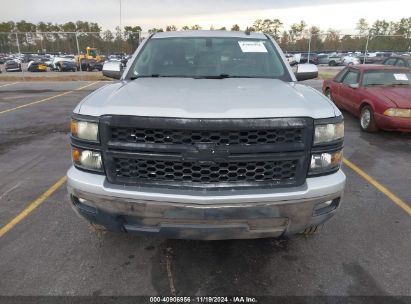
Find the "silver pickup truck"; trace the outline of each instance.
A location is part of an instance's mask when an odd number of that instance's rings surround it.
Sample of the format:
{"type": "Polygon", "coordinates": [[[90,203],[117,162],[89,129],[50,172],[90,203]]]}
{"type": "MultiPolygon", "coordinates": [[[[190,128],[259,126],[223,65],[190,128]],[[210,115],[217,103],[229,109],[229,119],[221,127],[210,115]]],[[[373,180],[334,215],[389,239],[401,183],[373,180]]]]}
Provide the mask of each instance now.
{"type": "Polygon", "coordinates": [[[141,44],[124,70],[118,62],[105,63],[103,74],[120,80],[105,85],[82,100],[72,113],[71,136],[73,165],[68,172],[68,190],[73,207],[82,216],[92,223],[110,230],[144,234],[157,234],[167,238],[214,239],[263,238],[313,231],[321,224],[333,216],[340,204],[346,178],[341,169],[344,127],[342,114],[333,103],[319,92],[296,81],[317,77],[318,69],[311,65],[299,65],[294,74],[277,44],[270,36],[256,33],[215,31],[160,32],[152,35],[141,44]]]}

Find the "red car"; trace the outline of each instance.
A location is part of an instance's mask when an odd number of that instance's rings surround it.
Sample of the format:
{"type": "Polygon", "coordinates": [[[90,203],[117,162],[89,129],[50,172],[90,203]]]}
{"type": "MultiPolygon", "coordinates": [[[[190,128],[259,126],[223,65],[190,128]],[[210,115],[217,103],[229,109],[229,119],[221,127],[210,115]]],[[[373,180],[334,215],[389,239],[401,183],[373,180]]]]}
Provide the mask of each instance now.
{"type": "Polygon", "coordinates": [[[344,69],[332,79],[325,80],[323,84],[323,93],[328,97],[339,107],[359,117],[361,127],[364,131],[371,132],[375,132],[381,129],[391,131],[411,132],[411,69],[393,66],[375,65],[360,65],[356,66],[351,66],[344,69]]]}

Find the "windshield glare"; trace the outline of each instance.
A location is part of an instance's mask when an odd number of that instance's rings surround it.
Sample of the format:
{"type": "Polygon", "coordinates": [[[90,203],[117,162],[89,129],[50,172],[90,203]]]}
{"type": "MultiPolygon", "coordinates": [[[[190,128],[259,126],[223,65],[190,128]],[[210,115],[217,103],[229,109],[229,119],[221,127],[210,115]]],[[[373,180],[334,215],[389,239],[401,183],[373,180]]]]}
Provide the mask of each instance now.
{"type": "Polygon", "coordinates": [[[381,85],[384,86],[402,85],[406,85],[411,86],[411,72],[403,71],[368,71],[364,73],[363,80],[363,86],[381,85]]]}
{"type": "Polygon", "coordinates": [[[291,78],[273,44],[267,39],[213,38],[208,37],[206,38],[171,38],[153,39],[149,40],[137,58],[130,70],[129,77],[191,77],[195,78],[219,76],[230,77],[259,78],[276,78],[291,82],[291,78]]]}

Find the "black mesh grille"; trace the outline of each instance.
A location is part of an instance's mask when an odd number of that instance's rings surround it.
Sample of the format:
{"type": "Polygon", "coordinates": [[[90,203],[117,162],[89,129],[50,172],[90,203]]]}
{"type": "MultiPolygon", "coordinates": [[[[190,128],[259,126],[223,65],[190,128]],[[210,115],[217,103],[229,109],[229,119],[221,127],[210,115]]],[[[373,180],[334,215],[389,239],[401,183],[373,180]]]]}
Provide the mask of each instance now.
{"type": "Polygon", "coordinates": [[[144,187],[152,186],[179,189],[183,187],[191,190],[212,191],[222,189],[240,189],[248,187],[281,187],[300,186],[305,182],[313,133],[313,120],[309,118],[212,119],[188,118],[144,117],[110,115],[100,118],[100,138],[102,145],[104,166],[108,182],[120,185],[136,185],[144,187]]]}
{"type": "Polygon", "coordinates": [[[292,182],[295,178],[298,161],[294,160],[264,161],[240,162],[230,162],[208,163],[172,161],[120,158],[114,158],[115,169],[117,177],[129,179],[133,180],[134,182],[151,180],[158,181],[188,182],[197,183],[245,182],[278,182],[287,183],[292,182]]]}
{"type": "Polygon", "coordinates": [[[245,145],[258,144],[299,143],[302,142],[302,129],[297,128],[293,129],[255,130],[238,131],[210,131],[180,130],[140,129],[113,127],[111,130],[111,139],[122,142],[145,143],[172,144],[185,144],[208,143],[213,143],[217,145],[237,145],[241,144],[245,145]]]}

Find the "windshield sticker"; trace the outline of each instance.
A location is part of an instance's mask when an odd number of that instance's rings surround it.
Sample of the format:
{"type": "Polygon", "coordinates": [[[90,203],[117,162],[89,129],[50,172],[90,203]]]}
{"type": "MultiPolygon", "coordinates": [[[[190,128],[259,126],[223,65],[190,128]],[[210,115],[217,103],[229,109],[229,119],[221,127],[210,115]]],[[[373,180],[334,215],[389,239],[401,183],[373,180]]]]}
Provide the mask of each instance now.
{"type": "Polygon", "coordinates": [[[263,42],[261,41],[238,41],[240,47],[243,53],[266,53],[268,52],[263,42]]]}
{"type": "Polygon", "coordinates": [[[394,74],[395,79],[398,81],[407,81],[409,80],[406,74],[394,74]]]}

